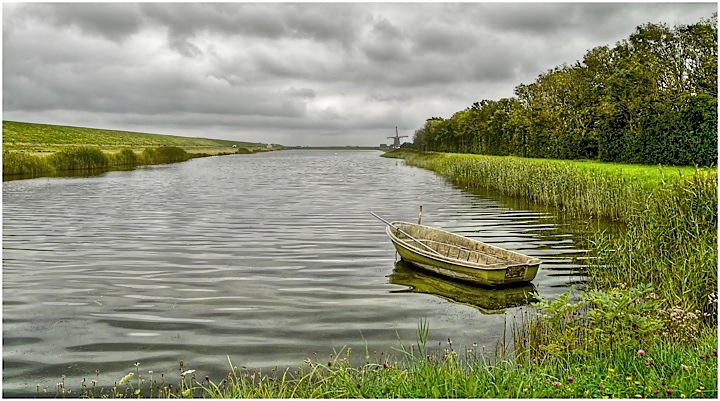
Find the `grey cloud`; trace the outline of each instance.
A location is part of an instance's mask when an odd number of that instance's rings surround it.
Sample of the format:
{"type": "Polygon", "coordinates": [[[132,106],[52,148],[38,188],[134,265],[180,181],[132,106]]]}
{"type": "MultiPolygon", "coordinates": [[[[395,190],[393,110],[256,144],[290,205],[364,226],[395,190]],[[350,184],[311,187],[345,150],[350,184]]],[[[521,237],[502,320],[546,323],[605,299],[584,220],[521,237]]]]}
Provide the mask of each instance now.
{"type": "Polygon", "coordinates": [[[255,135],[312,142],[322,134],[367,133],[369,139],[357,135],[362,144],[378,144],[398,125],[411,135],[431,115],[447,117],[479,100],[511,96],[513,87],[531,81],[546,69],[581,58],[584,52],[596,46],[609,45],[631,33],[636,25],[647,22],[693,23],[717,10],[714,4],[612,4],[358,3],[267,4],[263,3],[21,4],[3,4],[3,109],[6,119],[23,118],[30,121],[124,129],[138,128],[143,131],[197,136],[198,130],[219,135],[255,135]]]}
{"type": "Polygon", "coordinates": [[[50,4],[30,4],[20,12],[23,16],[36,18],[59,27],[75,27],[93,36],[98,36],[115,41],[119,41],[132,34],[137,33],[144,24],[143,19],[136,5],[132,4],[112,3],[83,3],[71,4],[54,3],[50,4]]]}
{"type": "Polygon", "coordinates": [[[309,99],[315,98],[316,94],[315,93],[312,89],[306,88],[295,89],[294,87],[290,88],[283,92],[288,95],[292,96],[304,98],[311,98],[309,99]]]}

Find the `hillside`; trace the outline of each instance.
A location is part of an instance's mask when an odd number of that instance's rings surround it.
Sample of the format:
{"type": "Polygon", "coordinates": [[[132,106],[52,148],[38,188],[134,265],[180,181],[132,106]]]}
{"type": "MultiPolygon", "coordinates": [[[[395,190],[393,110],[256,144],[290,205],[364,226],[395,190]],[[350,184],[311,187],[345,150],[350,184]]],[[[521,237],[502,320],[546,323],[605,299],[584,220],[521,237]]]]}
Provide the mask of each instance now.
{"type": "Polygon", "coordinates": [[[84,146],[91,145],[98,146],[109,152],[123,148],[140,148],[166,146],[177,146],[190,151],[195,150],[232,147],[234,145],[240,148],[255,149],[266,148],[267,144],[237,141],[186,137],[145,133],[67,126],[40,124],[9,121],[3,121],[3,150],[16,151],[43,152],[53,152],[71,146],[84,146]]]}

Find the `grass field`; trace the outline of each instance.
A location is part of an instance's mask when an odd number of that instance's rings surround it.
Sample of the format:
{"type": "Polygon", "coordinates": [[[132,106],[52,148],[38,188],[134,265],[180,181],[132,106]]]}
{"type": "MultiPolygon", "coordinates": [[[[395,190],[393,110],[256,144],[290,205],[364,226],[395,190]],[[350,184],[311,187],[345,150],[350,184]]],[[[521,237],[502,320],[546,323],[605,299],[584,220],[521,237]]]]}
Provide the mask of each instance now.
{"type": "Polygon", "coordinates": [[[7,121],[3,121],[3,177],[24,178],[52,175],[67,171],[107,169],[116,167],[176,162],[198,157],[234,154],[247,154],[264,151],[282,149],[281,145],[273,145],[269,150],[267,144],[250,142],[188,137],[76,127],[7,121]]]}
{"type": "Polygon", "coordinates": [[[181,147],[189,152],[206,152],[204,150],[232,148],[233,145],[252,150],[266,148],[266,144],[260,143],[188,137],[88,128],[7,121],[3,121],[3,150],[33,152],[54,152],[70,146],[97,146],[106,151],[114,152],[124,148],[132,148],[141,150],[148,147],[171,146],[181,147]]]}

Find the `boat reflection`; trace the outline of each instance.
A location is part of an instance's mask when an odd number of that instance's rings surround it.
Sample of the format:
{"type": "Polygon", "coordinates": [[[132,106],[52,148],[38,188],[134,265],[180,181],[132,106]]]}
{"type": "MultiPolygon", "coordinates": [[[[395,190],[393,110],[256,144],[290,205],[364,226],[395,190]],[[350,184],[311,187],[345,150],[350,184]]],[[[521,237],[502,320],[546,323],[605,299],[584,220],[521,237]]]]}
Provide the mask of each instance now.
{"type": "Polygon", "coordinates": [[[388,277],[391,284],[403,285],[410,288],[390,292],[397,293],[411,292],[431,294],[455,302],[465,304],[474,307],[484,314],[502,314],[506,309],[525,305],[532,301],[532,295],[537,293],[535,286],[530,283],[525,283],[518,286],[496,287],[485,287],[457,281],[422,270],[403,260],[399,260],[395,265],[393,273],[388,277]]]}

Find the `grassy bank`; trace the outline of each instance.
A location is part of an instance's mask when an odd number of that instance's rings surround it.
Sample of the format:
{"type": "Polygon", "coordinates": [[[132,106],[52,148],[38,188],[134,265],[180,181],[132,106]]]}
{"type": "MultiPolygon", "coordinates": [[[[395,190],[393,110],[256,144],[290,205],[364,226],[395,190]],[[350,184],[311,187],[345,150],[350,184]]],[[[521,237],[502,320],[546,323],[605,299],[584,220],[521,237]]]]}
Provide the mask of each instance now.
{"type": "Polygon", "coordinates": [[[417,152],[402,150],[387,153],[386,156],[404,158],[408,164],[429,169],[461,185],[491,189],[553,207],[561,213],[588,218],[597,217],[613,218],[627,224],[622,235],[611,236],[598,232],[591,240],[600,254],[597,264],[589,269],[590,287],[598,290],[622,284],[630,286],[642,283],[652,283],[657,293],[665,303],[664,307],[677,307],[692,313],[708,314],[711,322],[716,322],[717,314],[717,168],[704,169],[650,166],[574,161],[417,152]]]}
{"type": "MultiPolygon", "coordinates": [[[[408,164],[429,169],[461,185],[491,189],[557,208],[559,213],[583,217],[608,217],[624,222],[625,229],[617,233],[597,232],[590,238],[599,256],[588,269],[588,282],[583,302],[573,305],[568,302],[569,294],[553,303],[538,304],[543,315],[526,321],[517,333],[516,344],[519,361],[546,359],[565,366],[581,355],[591,364],[642,348],[663,350],[694,346],[708,336],[710,343],[717,343],[717,264],[718,258],[717,225],[717,169],[675,168],[503,157],[395,151],[386,156],[404,158],[408,164]]],[[[717,379],[716,362],[711,371],[713,386],[717,379]]]]}
{"type": "Polygon", "coordinates": [[[60,172],[90,170],[178,162],[197,157],[234,154],[247,154],[267,150],[267,144],[199,138],[192,138],[164,135],[29,123],[3,121],[3,177],[25,176],[30,177],[52,175],[60,172]]]}
{"type": "Polygon", "coordinates": [[[167,146],[180,147],[187,150],[196,149],[230,148],[234,145],[238,148],[246,148],[250,150],[266,148],[266,144],[260,143],[167,135],[67,126],[8,121],[3,121],[3,149],[13,151],[40,152],[51,152],[58,151],[66,147],[87,146],[96,146],[114,153],[122,148],[140,149],[167,146]]]}
{"type": "Polygon", "coordinates": [[[560,358],[539,358],[514,361],[503,360],[491,363],[476,347],[456,351],[449,342],[429,351],[426,326],[417,343],[408,346],[400,345],[395,353],[371,360],[366,350],[364,363],[352,363],[354,350],[343,350],[330,359],[321,361],[306,360],[298,369],[266,372],[229,365],[226,377],[211,379],[181,362],[175,378],[160,375],[137,364],[123,377],[103,379],[100,375],[77,386],[62,382],[54,389],[37,388],[38,395],[55,396],[185,398],[191,397],[218,398],[633,398],[717,398],[717,360],[716,338],[711,331],[702,332],[695,343],[668,347],[660,346],[641,351],[635,348],[621,349],[612,354],[572,355],[560,358]]]}
{"type": "Polygon", "coordinates": [[[608,218],[625,221],[637,210],[637,204],[655,189],[693,175],[696,169],[692,167],[663,167],[594,162],[544,159],[531,159],[507,156],[503,157],[460,154],[417,152],[401,149],[388,152],[383,156],[404,159],[410,165],[428,169],[462,186],[495,190],[507,195],[519,197],[541,205],[550,206],[565,214],[598,218],[608,218]]]}

